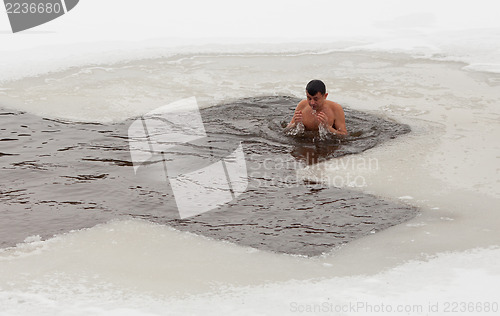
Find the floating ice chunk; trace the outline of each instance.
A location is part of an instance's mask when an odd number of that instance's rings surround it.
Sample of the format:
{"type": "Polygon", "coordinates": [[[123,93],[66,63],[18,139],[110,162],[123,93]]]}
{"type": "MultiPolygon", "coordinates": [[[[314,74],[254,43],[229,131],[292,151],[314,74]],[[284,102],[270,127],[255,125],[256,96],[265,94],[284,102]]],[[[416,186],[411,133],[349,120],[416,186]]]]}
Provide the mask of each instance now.
{"type": "Polygon", "coordinates": [[[399,198],[399,199],[404,200],[410,200],[415,199],[411,196],[402,196],[400,197],[399,198]]]}
{"type": "Polygon", "coordinates": [[[24,239],[24,243],[29,243],[38,242],[42,241],[40,236],[38,235],[31,235],[33,236],[29,236],[24,239]]]}
{"type": "Polygon", "coordinates": [[[441,220],[448,221],[454,221],[454,219],[449,217],[440,217],[441,220]]]}
{"type": "Polygon", "coordinates": [[[420,227],[425,226],[428,224],[422,223],[409,223],[405,225],[408,227],[420,227]]]}

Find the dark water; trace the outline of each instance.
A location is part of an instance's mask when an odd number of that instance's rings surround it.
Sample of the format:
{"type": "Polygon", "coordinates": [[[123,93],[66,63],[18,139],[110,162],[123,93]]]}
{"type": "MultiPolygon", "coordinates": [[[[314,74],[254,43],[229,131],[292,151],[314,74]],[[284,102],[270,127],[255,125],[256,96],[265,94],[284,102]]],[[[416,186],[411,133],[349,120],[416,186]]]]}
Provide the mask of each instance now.
{"type": "Polygon", "coordinates": [[[290,119],[298,99],[283,96],[248,98],[202,110],[201,114],[207,135],[204,139],[175,147],[168,154],[179,172],[201,168],[200,161],[216,161],[234,150],[241,143],[243,147],[248,175],[248,188],[229,203],[197,216],[181,219],[168,181],[150,178],[151,173],[160,173],[164,168],[165,155],[153,157],[134,173],[129,150],[127,131],[133,120],[114,124],[80,123],[51,120],[20,112],[0,111],[0,164],[2,175],[0,186],[0,247],[13,246],[32,234],[47,238],[55,234],[93,226],[115,218],[128,217],[140,218],[174,227],[178,229],[261,249],[309,256],[318,255],[341,244],[403,222],[415,216],[417,211],[409,207],[355,191],[330,187],[319,182],[305,181],[296,176],[296,170],[318,162],[346,155],[354,155],[410,131],[408,126],[346,108],[346,123],[351,136],[320,138],[318,134],[308,133],[292,136],[285,133],[282,128],[290,119]]]}

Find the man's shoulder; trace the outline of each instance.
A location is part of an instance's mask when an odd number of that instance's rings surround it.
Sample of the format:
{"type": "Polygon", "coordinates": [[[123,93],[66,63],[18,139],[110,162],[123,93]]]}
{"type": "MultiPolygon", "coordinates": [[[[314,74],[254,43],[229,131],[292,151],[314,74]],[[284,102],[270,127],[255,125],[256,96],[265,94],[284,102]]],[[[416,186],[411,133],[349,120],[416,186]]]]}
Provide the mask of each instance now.
{"type": "Polygon", "coordinates": [[[298,109],[302,109],[302,108],[306,107],[306,106],[308,103],[306,99],[304,99],[300,101],[297,106],[298,109]]]}
{"type": "Polygon", "coordinates": [[[328,100],[326,100],[328,107],[335,111],[343,111],[343,109],[341,105],[335,102],[328,100]]]}

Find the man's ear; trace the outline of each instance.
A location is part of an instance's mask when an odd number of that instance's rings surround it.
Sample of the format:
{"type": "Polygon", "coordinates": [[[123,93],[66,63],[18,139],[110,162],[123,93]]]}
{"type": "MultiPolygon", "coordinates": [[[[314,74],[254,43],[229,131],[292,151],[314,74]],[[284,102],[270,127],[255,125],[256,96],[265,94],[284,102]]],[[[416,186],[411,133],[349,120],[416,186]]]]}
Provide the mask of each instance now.
{"type": "Polygon", "coordinates": [[[325,100],[327,98],[328,94],[329,93],[325,93],[324,96],[325,100]]]}

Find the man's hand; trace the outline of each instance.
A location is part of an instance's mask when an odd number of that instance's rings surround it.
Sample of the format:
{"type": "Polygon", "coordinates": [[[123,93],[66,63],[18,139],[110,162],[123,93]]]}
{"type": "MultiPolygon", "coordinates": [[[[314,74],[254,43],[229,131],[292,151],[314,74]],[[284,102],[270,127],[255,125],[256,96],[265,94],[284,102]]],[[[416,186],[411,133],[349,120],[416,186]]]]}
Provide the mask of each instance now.
{"type": "Polygon", "coordinates": [[[301,110],[297,110],[294,112],[293,121],[296,125],[297,124],[301,122],[302,122],[302,112],[301,110]]]}
{"type": "Polygon", "coordinates": [[[328,125],[328,119],[325,113],[323,112],[317,112],[316,117],[319,122],[320,125],[322,125],[330,132],[337,135],[343,135],[345,134],[341,132],[332,127],[333,126],[328,125]]]}
{"type": "Polygon", "coordinates": [[[326,128],[328,124],[328,119],[325,113],[323,112],[318,112],[316,113],[316,117],[318,120],[320,125],[324,125],[326,128]]]}
{"type": "Polygon", "coordinates": [[[300,110],[295,110],[294,115],[292,119],[288,125],[287,128],[293,128],[298,125],[297,124],[302,122],[302,111],[300,110]]]}

